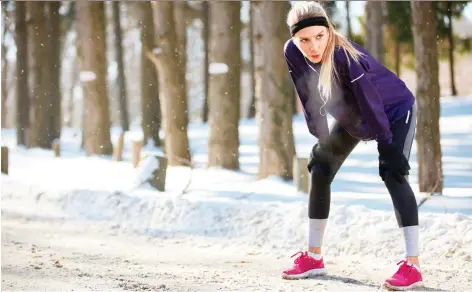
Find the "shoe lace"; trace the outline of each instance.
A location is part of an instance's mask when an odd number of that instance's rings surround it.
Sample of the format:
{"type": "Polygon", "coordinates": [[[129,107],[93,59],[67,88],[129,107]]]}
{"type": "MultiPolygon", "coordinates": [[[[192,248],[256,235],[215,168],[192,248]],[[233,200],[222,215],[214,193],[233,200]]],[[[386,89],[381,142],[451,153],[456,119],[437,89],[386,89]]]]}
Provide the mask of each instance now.
{"type": "Polygon", "coordinates": [[[407,260],[403,260],[397,263],[397,265],[401,265],[398,270],[397,273],[402,275],[405,277],[410,273],[413,267],[413,264],[407,260]]]}
{"type": "Polygon", "coordinates": [[[300,251],[296,253],[291,256],[292,259],[295,256],[300,254],[301,255],[297,257],[294,262],[296,264],[298,264],[302,258],[304,258],[308,257],[308,252],[305,251],[305,252],[300,251]]]}

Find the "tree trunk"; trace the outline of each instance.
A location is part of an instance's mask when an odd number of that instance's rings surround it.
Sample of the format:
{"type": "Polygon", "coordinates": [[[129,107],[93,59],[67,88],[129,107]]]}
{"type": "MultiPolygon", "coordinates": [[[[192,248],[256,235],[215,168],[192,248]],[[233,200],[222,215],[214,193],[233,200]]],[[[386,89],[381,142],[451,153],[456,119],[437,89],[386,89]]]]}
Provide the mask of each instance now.
{"type": "Polygon", "coordinates": [[[253,6],[254,5],[250,4],[249,13],[249,39],[250,61],[249,68],[251,84],[251,100],[249,104],[249,108],[247,118],[254,118],[256,114],[256,90],[255,82],[256,84],[255,69],[255,50],[254,29],[254,21],[255,23],[253,6]]]}
{"type": "Polygon", "coordinates": [[[251,1],[251,8],[253,19],[253,33],[252,37],[254,44],[254,67],[255,89],[256,108],[256,112],[257,120],[260,121],[260,110],[262,99],[262,91],[261,91],[263,87],[267,88],[267,86],[261,84],[267,80],[263,78],[265,62],[264,59],[263,36],[265,34],[264,29],[264,25],[262,15],[262,11],[263,1],[251,1]]]}
{"type": "Polygon", "coordinates": [[[156,29],[156,38],[160,52],[158,53],[157,62],[159,73],[159,84],[161,100],[161,107],[163,116],[165,135],[165,150],[168,157],[169,166],[186,165],[190,165],[191,161],[187,131],[188,126],[187,105],[187,101],[185,89],[183,85],[185,82],[184,75],[179,73],[179,56],[175,49],[177,46],[177,37],[174,16],[174,2],[170,1],[157,2],[152,2],[155,29],[156,29]]]}
{"type": "Polygon", "coordinates": [[[210,72],[209,105],[209,126],[210,130],[208,147],[209,145],[208,164],[209,167],[221,167],[229,169],[239,169],[239,129],[238,129],[240,114],[240,74],[241,68],[240,61],[240,10],[241,2],[222,2],[216,1],[210,3],[211,34],[210,51],[210,72]]]}
{"type": "Polygon", "coordinates": [[[401,71],[401,44],[399,41],[395,41],[395,71],[397,76],[400,77],[401,71]]]}
{"type": "Polygon", "coordinates": [[[142,44],[141,51],[141,103],[142,119],[143,141],[143,145],[147,144],[148,139],[152,140],[155,146],[161,146],[161,142],[159,137],[159,133],[161,126],[161,110],[159,98],[158,73],[156,68],[152,62],[146,55],[146,54],[151,52],[155,46],[154,41],[154,36],[155,32],[153,20],[152,7],[150,2],[145,1],[140,3],[142,20],[141,25],[141,40],[142,44]]]}
{"type": "Polygon", "coordinates": [[[120,1],[112,1],[113,20],[114,40],[116,54],[116,58],[118,73],[119,100],[120,116],[121,126],[123,131],[129,131],[129,119],[127,101],[127,93],[125,73],[123,58],[122,33],[121,25],[120,20],[121,19],[120,14],[121,14],[120,7],[120,1]]]}
{"type": "Polygon", "coordinates": [[[107,89],[107,70],[106,45],[104,2],[77,1],[76,3],[78,56],[80,67],[80,76],[82,88],[84,95],[84,146],[85,150],[88,155],[110,155],[113,151],[110,136],[110,128],[109,101],[107,89]]]}
{"type": "Polygon", "coordinates": [[[443,179],[439,123],[440,113],[440,93],[438,71],[438,56],[436,38],[436,22],[435,13],[433,8],[431,2],[421,2],[411,1],[412,15],[412,24],[414,40],[415,62],[415,67],[417,75],[417,96],[418,110],[417,125],[418,133],[416,139],[417,139],[419,174],[419,186],[421,192],[442,192],[443,186],[443,179]]]}
{"type": "Polygon", "coordinates": [[[3,29],[2,33],[1,56],[1,115],[1,127],[6,129],[7,125],[6,126],[7,109],[6,104],[8,96],[8,88],[7,84],[8,78],[8,62],[6,57],[7,53],[7,47],[5,41],[6,32],[8,31],[8,24],[5,20],[7,17],[6,12],[7,14],[7,8],[6,10],[7,5],[3,4],[2,7],[2,23],[3,29]]]}
{"type": "Polygon", "coordinates": [[[448,30],[449,52],[449,60],[450,70],[451,90],[451,94],[454,96],[458,95],[457,94],[457,90],[455,84],[454,63],[454,46],[453,27],[453,23],[452,25],[453,18],[452,16],[453,2],[446,2],[447,4],[447,16],[449,25],[448,26],[448,30]]]}
{"type": "MultiPolygon", "coordinates": [[[[189,24],[189,19],[186,12],[188,5],[186,1],[176,1],[174,4],[174,19],[175,29],[177,40],[177,44],[176,48],[178,59],[178,64],[177,71],[181,76],[178,78],[183,81],[181,84],[182,89],[184,98],[187,100],[187,83],[186,79],[187,63],[187,36],[186,38],[187,27],[189,24]]],[[[187,117],[186,118],[187,121],[189,118],[189,113],[186,107],[184,113],[187,117]]],[[[188,104],[188,101],[185,103],[188,104]]]]}
{"type": "MultiPolygon", "coordinates": [[[[186,29],[188,25],[188,19],[186,16],[187,1],[176,1],[174,4],[174,19],[175,29],[177,40],[177,44],[176,48],[178,59],[178,64],[177,71],[181,76],[178,78],[183,81],[181,84],[184,98],[187,99],[187,86],[186,77],[187,59],[186,54],[187,46],[186,29]]],[[[188,109],[186,108],[184,113],[187,117],[186,119],[188,120],[188,109]]],[[[185,103],[188,104],[188,102],[185,103]]]]}
{"type": "Polygon", "coordinates": [[[32,103],[31,130],[29,140],[31,147],[47,148],[51,148],[51,137],[52,135],[50,127],[51,98],[50,86],[52,79],[50,68],[51,68],[49,59],[51,56],[50,46],[44,42],[48,39],[46,7],[46,2],[28,2],[28,13],[30,14],[32,38],[32,72],[33,76],[32,103]]]}
{"type": "Polygon", "coordinates": [[[283,48],[284,44],[290,37],[285,27],[284,16],[290,8],[288,2],[273,1],[275,2],[262,2],[261,9],[261,19],[272,19],[275,21],[269,22],[262,22],[264,34],[262,36],[262,49],[264,52],[265,62],[260,89],[261,93],[260,112],[259,142],[260,150],[260,163],[259,178],[265,178],[273,175],[288,179],[293,179],[293,160],[295,153],[294,140],[292,126],[292,120],[293,106],[291,100],[292,96],[291,92],[292,88],[284,59],[280,57],[280,52],[272,48],[283,48]]]}
{"type": "Polygon", "coordinates": [[[367,1],[366,4],[366,25],[365,23],[366,33],[365,48],[371,53],[373,57],[379,61],[380,63],[384,63],[383,35],[383,6],[382,1],[367,1]]]}
{"type": "Polygon", "coordinates": [[[16,57],[16,117],[17,139],[17,144],[20,145],[27,146],[27,137],[30,125],[29,118],[30,102],[28,80],[29,80],[28,73],[28,61],[29,57],[28,36],[28,32],[26,22],[26,2],[19,1],[15,3],[15,29],[16,57]]]}
{"type": "Polygon", "coordinates": [[[208,1],[202,1],[202,7],[203,37],[202,36],[203,41],[204,59],[203,64],[204,62],[204,68],[203,72],[204,76],[204,100],[202,114],[202,120],[205,124],[208,120],[208,106],[209,84],[209,48],[210,38],[209,40],[210,34],[210,22],[209,5],[208,1]]]}
{"type": "Polygon", "coordinates": [[[322,5],[328,16],[332,21],[334,21],[334,17],[337,10],[336,3],[334,2],[337,2],[332,0],[330,1],[320,1],[319,3],[322,5]]]}
{"type": "Polygon", "coordinates": [[[347,32],[347,38],[351,40],[353,36],[352,33],[351,23],[350,12],[350,1],[352,0],[346,0],[345,2],[346,14],[347,32]]]}
{"type": "Polygon", "coordinates": [[[61,33],[60,28],[61,20],[59,11],[62,3],[58,1],[52,1],[47,3],[49,12],[48,23],[49,36],[48,40],[50,40],[44,44],[50,47],[50,54],[48,60],[50,67],[50,90],[49,88],[50,96],[50,104],[49,117],[50,137],[49,142],[52,143],[55,139],[59,139],[61,134],[62,120],[62,104],[60,80],[61,72],[61,33]]]}

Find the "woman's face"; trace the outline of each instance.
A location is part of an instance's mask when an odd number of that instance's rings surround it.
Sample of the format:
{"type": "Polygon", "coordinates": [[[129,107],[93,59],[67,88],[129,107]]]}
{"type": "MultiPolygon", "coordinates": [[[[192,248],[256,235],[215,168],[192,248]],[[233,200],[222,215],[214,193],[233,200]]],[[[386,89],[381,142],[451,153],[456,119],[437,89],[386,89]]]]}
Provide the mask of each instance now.
{"type": "Polygon", "coordinates": [[[324,53],[328,43],[329,37],[329,32],[327,28],[323,26],[311,26],[304,28],[297,32],[294,37],[299,48],[310,61],[317,63],[321,62],[324,53]]]}

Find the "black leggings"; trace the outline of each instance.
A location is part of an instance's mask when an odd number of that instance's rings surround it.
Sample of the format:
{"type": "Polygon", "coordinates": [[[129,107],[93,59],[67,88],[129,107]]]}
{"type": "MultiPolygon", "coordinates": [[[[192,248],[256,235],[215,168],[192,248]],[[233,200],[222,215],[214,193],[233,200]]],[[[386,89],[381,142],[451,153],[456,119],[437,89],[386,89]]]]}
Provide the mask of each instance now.
{"type": "MultiPolygon", "coordinates": [[[[317,153],[329,161],[329,169],[328,173],[314,166],[311,171],[311,179],[312,181],[309,198],[309,206],[308,210],[310,219],[325,219],[329,217],[331,194],[331,183],[342,164],[359,142],[359,140],[353,137],[342,127],[336,123],[330,133],[329,137],[321,150],[317,153]]],[[[418,212],[416,200],[413,191],[408,183],[401,184],[397,182],[393,176],[387,173],[385,179],[385,184],[391,196],[393,203],[396,217],[399,227],[413,226],[418,224],[418,212]]],[[[416,104],[412,109],[403,117],[391,125],[391,129],[393,136],[393,142],[403,149],[403,153],[408,160],[415,132],[416,120],[416,104]]]]}

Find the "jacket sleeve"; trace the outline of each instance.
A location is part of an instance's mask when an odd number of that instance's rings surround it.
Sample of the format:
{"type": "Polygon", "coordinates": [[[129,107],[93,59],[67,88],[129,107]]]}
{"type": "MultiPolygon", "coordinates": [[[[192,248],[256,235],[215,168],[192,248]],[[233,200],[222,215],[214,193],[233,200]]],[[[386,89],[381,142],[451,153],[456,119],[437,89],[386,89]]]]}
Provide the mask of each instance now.
{"type": "Polygon", "coordinates": [[[322,115],[321,113],[322,109],[322,104],[320,99],[316,98],[317,94],[313,94],[313,90],[318,90],[317,85],[310,81],[310,72],[305,70],[305,64],[302,53],[295,46],[291,41],[290,41],[285,44],[284,51],[285,59],[291,79],[295,87],[297,94],[302,106],[305,118],[309,132],[322,143],[329,137],[329,129],[326,114],[322,115]]]}
{"type": "Polygon", "coordinates": [[[352,59],[347,62],[347,69],[349,80],[347,82],[353,93],[359,106],[363,118],[366,122],[373,137],[379,143],[386,143],[390,144],[392,141],[392,134],[390,128],[390,123],[385,111],[383,102],[371,80],[372,73],[371,66],[366,58],[363,56],[359,58],[359,63],[352,59]]]}

